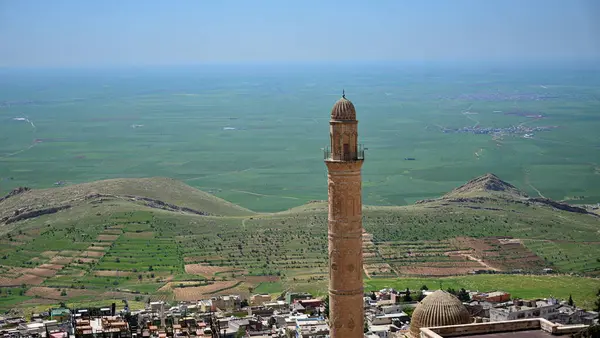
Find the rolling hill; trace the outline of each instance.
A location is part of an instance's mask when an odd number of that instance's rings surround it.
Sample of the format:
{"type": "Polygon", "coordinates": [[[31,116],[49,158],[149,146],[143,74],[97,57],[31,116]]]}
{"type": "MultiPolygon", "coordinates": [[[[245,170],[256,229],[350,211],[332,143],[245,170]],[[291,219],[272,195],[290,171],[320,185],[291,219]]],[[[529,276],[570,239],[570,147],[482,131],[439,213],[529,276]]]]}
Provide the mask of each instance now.
{"type": "MultiPolygon", "coordinates": [[[[194,300],[220,293],[280,292],[290,288],[323,293],[327,282],[327,202],[317,201],[282,212],[266,214],[255,213],[174,180],[163,178],[115,179],[43,190],[17,189],[0,200],[0,286],[6,290],[0,294],[0,308],[39,306],[65,300],[76,303],[102,299],[143,299],[194,300]]],[[[580,207],[529,196],[491,173],[472,180],[437,199],[420,201],[410,206],[388,207],[364,206],[364,272],[371,284],[377,285],[401,278],[467,278],[472,284],[472,273],[499,274],[498,287],[518,293],[523,274],[540,274],[544,268],[552,268],[555,272],[600,277],[600,217],[580,207]],[[508,282],[513,276],[504,273],[516,273],[512,291],[508,282]]],[[[586,302],[588,290],[600,287],[600,282],[594,278],[579,278],[576,282],[585,287],[576,295],[586,302]]],[[[551,276],[549,281],[572,277],[551,276]]]]}

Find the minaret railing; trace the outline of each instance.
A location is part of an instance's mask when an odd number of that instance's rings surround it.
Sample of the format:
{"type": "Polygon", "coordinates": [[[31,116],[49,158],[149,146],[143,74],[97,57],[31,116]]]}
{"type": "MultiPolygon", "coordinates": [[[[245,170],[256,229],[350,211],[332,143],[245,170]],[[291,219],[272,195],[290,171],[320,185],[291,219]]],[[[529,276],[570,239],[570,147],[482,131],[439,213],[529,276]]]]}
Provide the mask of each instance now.
{"type": "Polygon", "coordinates": [[[333,153],[330,146],[323,148],[323,152],[324,160],[331,161],[351,161],[364,160],[364,146],[360,143],[356,152],[333,153]]]}

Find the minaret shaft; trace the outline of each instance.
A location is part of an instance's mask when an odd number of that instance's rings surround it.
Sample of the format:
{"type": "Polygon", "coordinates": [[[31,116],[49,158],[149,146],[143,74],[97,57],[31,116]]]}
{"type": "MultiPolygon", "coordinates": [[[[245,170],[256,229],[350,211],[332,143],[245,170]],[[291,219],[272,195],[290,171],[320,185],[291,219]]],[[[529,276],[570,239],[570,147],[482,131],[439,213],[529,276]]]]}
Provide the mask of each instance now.
{"type": "Polygon", "coordinates": [[[357,142],[357,123],[352,103],[343,97],[333,108],[330,129],[331,151],[326,158],[325,162],[328,169],[328,200],[329,204],[328,225],[330,326],[330,333],[332,338],[362,338],[364,317],[363,302],[363,278],[361,172],[363,157],[357,142]],[[344,119],[337,119],[340,115],[344,119]]]}

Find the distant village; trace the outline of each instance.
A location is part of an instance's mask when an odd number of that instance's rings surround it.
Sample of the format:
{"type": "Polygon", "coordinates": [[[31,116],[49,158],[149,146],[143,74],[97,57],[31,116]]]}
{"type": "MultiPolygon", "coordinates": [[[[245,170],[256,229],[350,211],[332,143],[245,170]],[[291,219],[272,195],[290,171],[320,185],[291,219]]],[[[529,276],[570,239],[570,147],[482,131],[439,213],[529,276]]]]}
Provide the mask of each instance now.
{"type": "Polygon", "coordinates": [[[549,131],[558,127],[556,126],[547,126],[529,127],[522,125],[512,126],[504,128],[500,128],[472,126],[468,126],[460,128],[441,128],[443,133],[460,133],[483,134],[496,136],[509,135],[522,135],[523,138],[532,138],[536,132],[549,131]]]}
{"type": "MultiPolygon", "coordinates": [[[[315,298],[309,293],[287,292],[274,299],[270,294],[257,294],[245,299],[238,295],[224,295],[191,302],[167,303],[163,301],[148,302],[144,310],[131,311],[126,300],[118,304],[113,303],[101,308],[66,308],[53,308],[41,313],[32,313],[30,317],[0,317],[0,336],[8,338],[33,337],[58,338],[126,337],[135,338],[196,337],[224,337],[228,338],[251,337],[259,338],[296,337],[324,338],[329,336],[328,306],[326,298],[315,298]]],[[[475,323],[500,322],[521,319],[542,318],[557,324],[578,324],[593,325],[598,324],[598,313],[578,308],[571,300],[560,300],[553,298],[524,300],[511,297],[509,293],[501,291],[487,292],[476,292],[463,289],[456,291],[449,288],[448,292],[455,294],[469,312],[475,323]]],[[[408,332],[412,313],[419,301],[434,292],[423,286],[421,290],[403,290],[385,289],[364,293],[365,325],[364,330],[366,338],[402,337],[408,332]]]]}

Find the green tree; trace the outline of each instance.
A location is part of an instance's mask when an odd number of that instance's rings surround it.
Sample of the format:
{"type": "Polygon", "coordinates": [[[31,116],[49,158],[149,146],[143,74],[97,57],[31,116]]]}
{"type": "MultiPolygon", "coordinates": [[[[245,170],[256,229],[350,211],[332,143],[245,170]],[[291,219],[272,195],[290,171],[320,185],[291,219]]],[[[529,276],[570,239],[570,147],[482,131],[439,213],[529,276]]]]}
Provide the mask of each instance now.
{"type": "Polygon", "coordinates": [[[425,285],[421,285],[423,286],[419,289],[422,290],[427,290],[425,291],[429,290],[427,286],[425,285]]]}
{"type": "Polygon", "coordinates": [[[67,296],[67,293],[65,289],[63,289],[60,294],[60,296],[67,296]]]}
{"type": "Polygon", "coordinates": [[[403,298],[403,301],[406,302],[411,302],[413,300],[409,288],[407,288],[405,292],[405,294],[403,298]]]}
{"type": "Polygon", "coordinates": [[[325,318],[329,318],[330,311],[329,296],[328,294],[324,299],[323,304],[324,302],[324,314],[325,318]]]}
{"type": "Polygon", "coordinates": [[[569,306],[574,306],[574,302],[572,298],[572,297],[571,293],[569,296],[568,303],[569,306]]]}
{"type": "Polygon", "coordinates": [[[462,302],[468,302],[471,300],[470,297],[469,293],[463,288],[461,288],[457,295],[457,298],[462,302]]]}
{"type": "Polygon", "coordinates": [[[365,319],[364,321],[364,327],[363,332],[366,333],[370,330],[369,329],[368,323],[365,319]]]}

